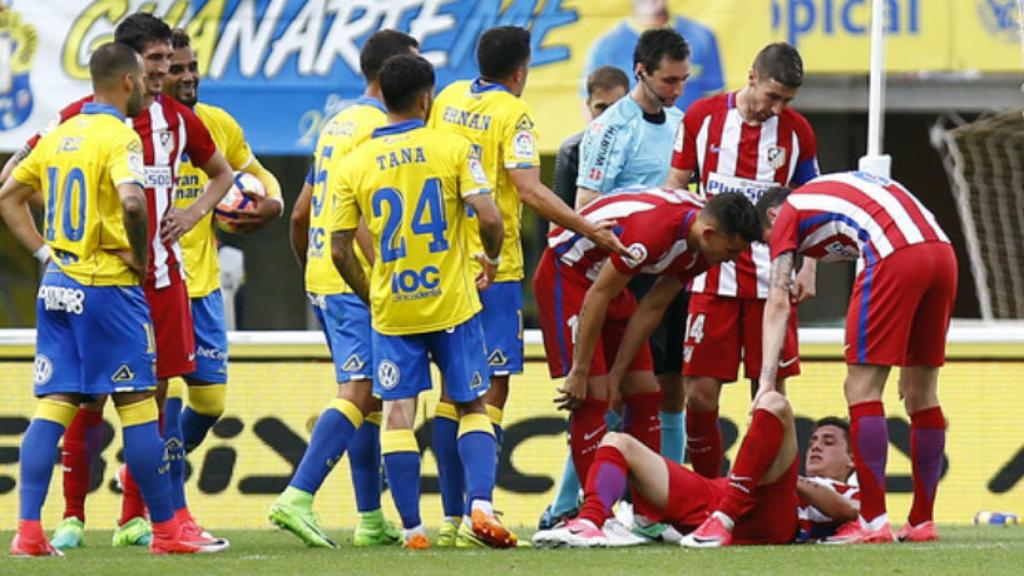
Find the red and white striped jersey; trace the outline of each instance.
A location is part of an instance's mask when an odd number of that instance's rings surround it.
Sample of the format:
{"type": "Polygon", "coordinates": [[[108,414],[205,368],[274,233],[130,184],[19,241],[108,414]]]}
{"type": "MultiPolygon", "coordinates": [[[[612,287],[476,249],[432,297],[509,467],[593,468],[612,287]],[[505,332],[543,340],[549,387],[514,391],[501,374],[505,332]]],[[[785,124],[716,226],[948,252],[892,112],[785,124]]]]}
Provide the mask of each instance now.
{"type": "MultiPolygon", "coordinates": [[[[755,203],[764,191],[774,185],[800,185],[818,176],[817,143],[812,128],[803,116],[789,108],[759,125],[746,124],[736,104],[736,93],[728,93],[698,100],[690,106],[678,131],[672,161],[673,167],[698,173],[701,192],[707,197],[723,192],[742,192],[755,203]]],[[[723,263],[710,269],[707,274],[694,279],[690,291],[730,297],[766,298],[768,293],[769,257],[767,245],[754,243],[736,261],[723,263]]]]}
{"type": "MultiPolygon", "coordinates": [[[[838,527],[833,519],[808,503],[803,498],[799,498],[798,511],[799,534],[798,540],[802,542],[826,538],[833,535],[838,527]]],[[[859,484],[857,478],[856,472],[852,472],[845,482],[840,482],[829,478],[819,477],[805,477],[810,481],[831,489],[836,492],[849,502],[859,508],[860,500],[859,484]]]]}
{"type": "Polygon", "coordinates": [[[820,177],[792,192],[781,207],[772,230],[770,242],[772,259],[790,250],[827,262],[848,261],[864,258],[869,265],[904,247],[925,242],[949,242],[948,237],[939,226],[933,214],[902,185],[894,181],[861,172],[845,172],[820,177]]]}
{"type": "Polygon", "coordinates": [[[557,226],[548,236],[548,249],[553,251],[561,264],[594,282],[603,263],[608,258],[618,271],[631,276],[640,273],[676,276],[684,283],[708,268],[707,263],[699,249],[688,244],[687,237],[703,205],[699,198],[688,191],[657,188],[628,188],[599,197],[588,204],[580,212],[583,217],[593,222],[613,220],[617,222],[615,230],[621,241],[632,252],[633,258],[623,258],[617,254],[610,254],[589,239],[572,231],[557,226]]]}
{"type": "MultiPolygon", "coordinates": [[[[171,206],[178,167],[184,150],[194,165],[203,167],[217,150],[207,129],[191,109],[171,98],[159,95],[140,115],[127,121],[140,136],[143,146],[145,185],[149,223],[150,262],[146,285],[161,289],[184,279],[181,249],[178,243],[163,243],[159,241],[161,220],[171,206]]],[[[80,113],[83,106],[94,98],[90,95],[65,107],[50,125],[27,142],[29,148],[34,147],[41,136],[57,125],[80,113]]]]}

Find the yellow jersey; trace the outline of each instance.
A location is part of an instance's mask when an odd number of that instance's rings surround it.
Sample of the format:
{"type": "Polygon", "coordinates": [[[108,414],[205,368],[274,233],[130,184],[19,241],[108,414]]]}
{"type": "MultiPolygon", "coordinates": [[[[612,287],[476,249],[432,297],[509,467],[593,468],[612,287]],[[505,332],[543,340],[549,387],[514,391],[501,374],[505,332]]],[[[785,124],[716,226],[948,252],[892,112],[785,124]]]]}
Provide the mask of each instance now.
{"type": "MultiPolygon", "coordinates": [[[[219,264],[216,241],[213,225],[213,212],[202,218],[195,227],[178,241],[183,251],[187,285],[190,299],[204,297],[220,287],[219,264]]],[[[245,139],[243,130],[234,118],[226,111],[218,107],[198,102],[193,110],[209,131],[218,150],[222,153],[233,170],[240,171],[250,165],[254,158],[252,151],[245,139]]],[[[183,152],[177,174],[173,205],[182,210],[188,208],[204,191],[209,178],[203,170],[192,164],[187,154],[183,152]]]]}
{"type": "Polygon", "coordinates": [[[411,120],[381,127],[374,131],[372,138],[349,154],[339,165],[337,184],[330,192],[336,196],[331,219],[331,232],[355,229],[362,215],[372,238],[376,254],[369,279],[372,325],[379,333],[390,335],[410,335],[437,331],[463,324],[481,309],[473,272],[469,266],[465,234],[477,233],[476,226],[469,226],[464,197],[490,192],[487,178],[470,142],[462,138],[425,127],[423,121],[411,120]]]}
{"type": "MultiPolygon", "coordinates": [[[[355,103],[334,115],[320,132],[314,157],[313,190],[311,201],[305,282],[307,291],[324,295],[352,292],[335,268],[331,255],[330,235],[327,231],[331,216],[328,193],[339,173],[338,167],[347,155],[360,144],[369,139],[373,130],[386,124],[386,113],[382,103],[374,98],[360,97],[355,103]]],[[[357,245],[356,254],[366,274],[370,275],[370,265],[357,245]]]]}
{"type": "Polygon", "coordinates": [[[137,133],[125,123],[125,119],[114,106],[90,102],[84,105],[80,114],[68,119],[41,138],[30,154],[16,166],[13,176],[17,181],[41,191],[44,197],[45,211],[43,236],[50,248],[53,260],[65,274],[82,284],[93,286],[116,286],[139,285],[139,280],[116,252],[132,252],[123,221],[123,212],[117,186],[127,183],[143,186],[144,178],[142,143],[137,133]]]}
{"type": "MultiPolygon", "coordinates": [[[[522,205],[519,195],[508,173],[509,169],[540,167],[540,160],[537,148],[538,137],[534,126],[532,110],[526,102],[498,84],[482,84],[479,80],[453,82],[436,97],[428,126],[467,137],[476,147],[488,179],[493,185],[493,196],[504,222],[504,242],[496,281],[517,281],[524,277],[523,253],[520,236],[522,205]]],[[[473,219],[472,231],[468,232],[468,254],[484,252],[473,219]]],[[[478,270],[479,266],[474,259],[473,269],[478,270]]]]}

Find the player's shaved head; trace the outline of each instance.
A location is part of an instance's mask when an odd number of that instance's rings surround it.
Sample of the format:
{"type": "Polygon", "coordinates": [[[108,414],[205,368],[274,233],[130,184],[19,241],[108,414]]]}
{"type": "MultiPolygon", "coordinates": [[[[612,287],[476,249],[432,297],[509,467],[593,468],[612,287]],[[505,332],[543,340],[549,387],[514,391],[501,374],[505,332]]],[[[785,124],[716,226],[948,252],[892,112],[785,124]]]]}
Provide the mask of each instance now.
{"type": "Polygon", "coordinates": [[[718,231],[727,237],[739,236],[746,242],[751,242],[762,239],[762,231],[756,208],[744,194],[732,192],[716,194],[706,204],[700,213],[714,220],[717,224],[718,231]]]}
{"type": "Polygon", "coordinates": [[[417,55],[407,54],[401,54],[389,58],[382,67],[379,74],[379,80],[384,103],[390,112],[399,114],[412,112],[422,94],[432,92],[435,84],[435,75],[433,67],[427,60],[417,55]]]}
{"type": "Polygon", "coordinates": [[[92,80],[94,91],[100,92],[109,89],[113,86],[117,86],[126,75],[132,75],[141,73],[142,63],[138,53],[126,45],[115,42],[109,42],[100,46],[92,55],[89,62],[90,74],[92,80]]]}
{"type": "Polygon", "coordinates": [[[149,43],[156,42],[162,42],[171,43],[172,30],[164,21],[147,12],[138,12],[128,16],[117,25],[114,32],[115,42],[127,45],[141,54],[149,43]]]}
{"type": "Polygon", "coordinates": [[[789,88],[799,88],[803,82],[803,63],[800,55],[796,48],[784,42],[776,42],[768,45],[758,53],[753,64],[753,68],[762,80],[772,79],[789,88]]]}
{"type": "Polygon", "coordinates": [[[515,71],[529,62],[531,51],[530,45],[531,37],[530,32],[523,28],[512,26],[502,26],[489,29],[480,37],[477,47],[477,59],[480,75],[485,79],[493,81],[506,79],[515,71]]]}
{"type": "Polygon", "coordinates": [[[360,69],[367,82],[377,81],[383,63],[393,56],[404,54],[413,54],[420,44],[413,36],[396,30],[386,29],[373,33],[363,46],[360,53],[360,69]]]}

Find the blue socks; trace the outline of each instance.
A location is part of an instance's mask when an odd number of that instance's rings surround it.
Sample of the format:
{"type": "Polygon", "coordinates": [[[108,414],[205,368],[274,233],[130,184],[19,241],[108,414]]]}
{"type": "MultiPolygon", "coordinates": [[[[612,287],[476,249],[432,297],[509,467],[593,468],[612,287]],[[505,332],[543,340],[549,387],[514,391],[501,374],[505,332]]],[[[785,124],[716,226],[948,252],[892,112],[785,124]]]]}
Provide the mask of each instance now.
{"type": "Polygon", "coordinates": [[[420,527],[422,523],[419,510],[420,494],[420,457],[419,448],[413,430],[409,429],[396,429],[394,430],[384,430],[381,435],[381,442],[384,464],[394,504],[401,517],[403,526],[407,531],[420,527]]]}
{"type": "Polygon", "coordinates": [[[289,485],[312,494],[316,493],[333,467],[345,451],[363,420],[362,412],[350,401],[336,398],[317,420],[309,445],[289,485]]]}
{"type": "Polygon", "coordinates": [[[187,507],[184,485],[185,465],[185,448],[182,440],[181,421],[182,401],[180,384],[174,389],[175,384],[171,383],[169,387],[164,409],[164,435],[166,453],[169,460],[169,470],[171,486],[171,499],[174,510],[179,510],[187,507]]]}
{"type": "Polygon", "coordinates": [[[668,412],[660,411],[661,431],[661,454],[675,462],[682,464],[685,458],[686,436],[685,412],[668,412]]]}
{"type": "Polygon", "coordinates": [[[440,491],[444,516],[452,518],[462,516],[465,504],[464,496],[465,488],[465,474],[459,452],[458,443],[459,419],[455,406],[449,403],[438,402],[432,426],[432,447],[438,467],[440,491]]]}
{"type": "Polygon", "coordinates": [[[360,513],[371,512],[380,509],[382,485],[381,462],[380,429],[379,423],[370,420],[375,414],[371,414],[355,432],[348,450],[353,485],[357,505],[357,509],[360,513]]]}
{"type": "Polygon", "coordinates": [[[485,414],[472,413],[461,416],[459,424],[458,451],[465,470],[466,496],[465,510],[469,511],[473,500],[492,501],[495,480],[497,459],[497,445],[491,420],[485,414]]]}

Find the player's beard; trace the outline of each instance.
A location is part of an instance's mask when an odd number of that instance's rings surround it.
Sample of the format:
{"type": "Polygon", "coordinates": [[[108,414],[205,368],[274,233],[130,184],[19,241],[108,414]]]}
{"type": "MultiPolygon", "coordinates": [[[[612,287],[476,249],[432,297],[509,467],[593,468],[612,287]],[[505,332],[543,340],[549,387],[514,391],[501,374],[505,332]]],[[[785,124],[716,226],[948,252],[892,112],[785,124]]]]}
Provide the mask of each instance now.
{"type": "Polygon", "coordinates": [[[183,104],[191,108],[197,104],[198,100],[199,81],[197,77],[192,86],[190,95],[188,95],[180,89],[177,90],[178,94],[177,100],[183,104]]]}
{"type": "Polygon", "coordinates": [[[128,117],[136,117],[143,111],[145,92],[141,83],[138,84],[133,84],[133,89],[126,104],[126,113],[128,117]]]}

